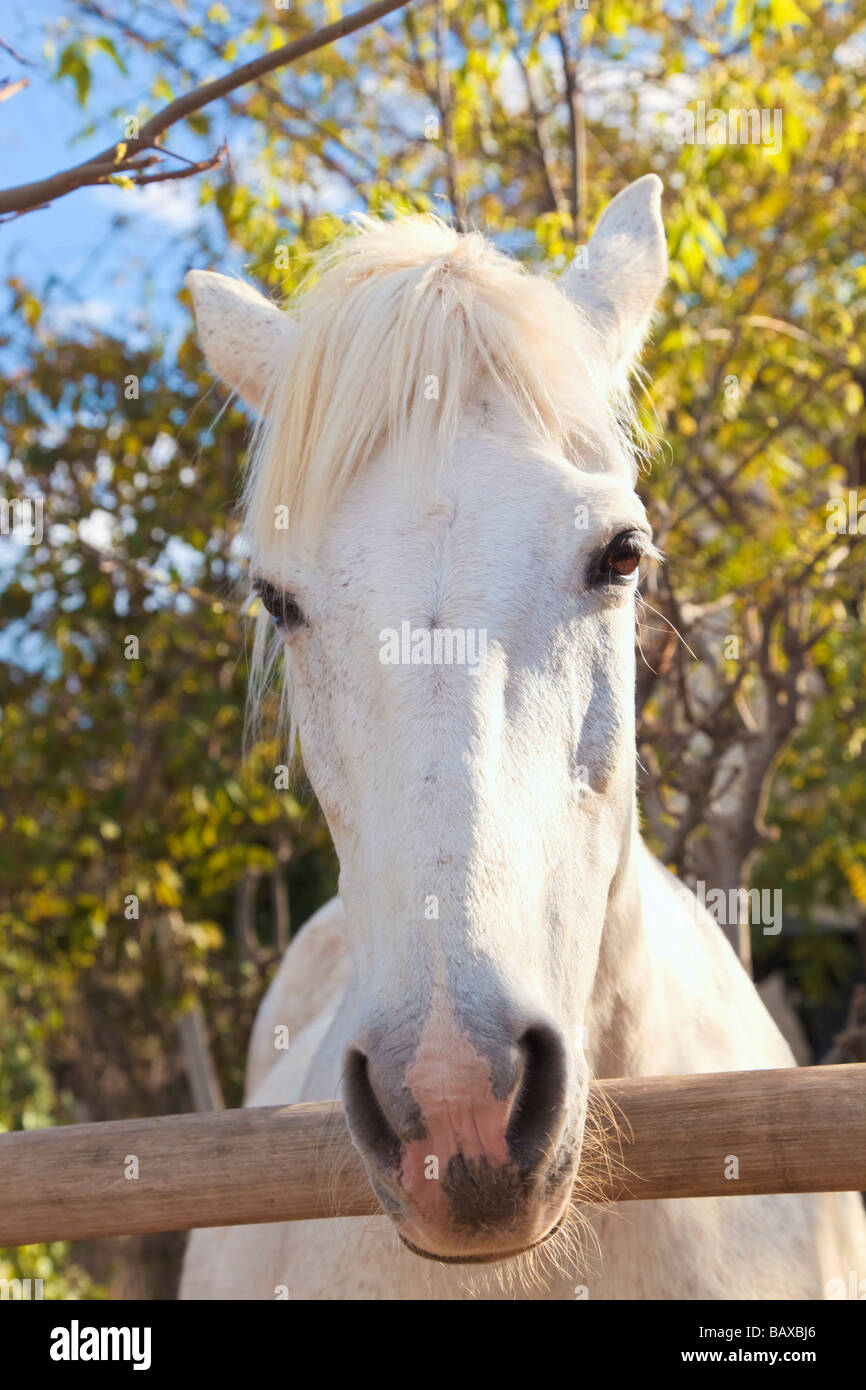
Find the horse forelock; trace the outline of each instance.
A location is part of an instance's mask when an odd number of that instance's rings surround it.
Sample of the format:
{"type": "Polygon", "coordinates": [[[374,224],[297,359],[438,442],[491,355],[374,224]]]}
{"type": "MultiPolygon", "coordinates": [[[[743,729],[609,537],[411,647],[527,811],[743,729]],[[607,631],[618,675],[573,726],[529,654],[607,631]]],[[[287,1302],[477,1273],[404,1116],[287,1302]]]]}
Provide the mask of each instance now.
{"type": "Polygon", "coordinates": [[[472,404],[492,395],[513,408],[534,441],[588,467],[603,456],[629,457],[635,418],[599,348],[595,326],[550,280],[531,273],[475,231],[461,235],[433,216],[405,216],[386,221],[366,217],[316,259],[309,288],[301,291],[288,309],[296,323],[271,365],[260,422],[254,436],[244,498],[247,530],[254,548],[272,538],[276,511],[282,508],[290,526],[309,530],[322,521],[369,458],[385,449],[403,468],[423,466],[453,441],[472,404]]]}

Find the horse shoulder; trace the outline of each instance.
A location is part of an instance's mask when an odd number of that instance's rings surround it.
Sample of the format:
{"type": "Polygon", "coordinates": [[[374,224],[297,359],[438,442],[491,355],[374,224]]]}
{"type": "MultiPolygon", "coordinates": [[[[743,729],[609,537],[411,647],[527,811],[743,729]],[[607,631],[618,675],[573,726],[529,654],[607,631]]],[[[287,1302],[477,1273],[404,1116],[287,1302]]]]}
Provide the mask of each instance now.
{"type": "Polygon", "coordinates": [[[335,897],[316,912],[293,938],[279,968],[262,1000],[253,1026],[248,1053],[245,1083],[245,1100],[248,1104],[276,1062],[285,1055],[285,1049],[294,1047],[295,1041],[344,989],[349,977],[350,963],[346,941],[344,908],[340,899],[335,897]]]}

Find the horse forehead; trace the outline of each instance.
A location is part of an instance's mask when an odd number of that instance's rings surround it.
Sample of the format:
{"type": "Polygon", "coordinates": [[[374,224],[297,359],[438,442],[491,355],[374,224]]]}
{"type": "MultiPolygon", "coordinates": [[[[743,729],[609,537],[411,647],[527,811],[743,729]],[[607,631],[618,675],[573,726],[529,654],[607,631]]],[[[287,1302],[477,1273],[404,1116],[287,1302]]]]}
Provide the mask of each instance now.
{"type": "Polygon", "coordinates": [[[584,473],[563,461],[507,455],[487,446],[457,457],[450,468],[401,487],[385,469],[373,469],[353,487],[328,530],[327,543],[320,553],[330,574],[345,585],[374,588],[384,584],[396,598],[405,583],[407,597],[448,577],[452,591],[464,579],[468,593],[474,593],[479,582],[485,593],[510,592],[549,563],[576,561],[616,519],[640,521],[644,513],[628,482],[617,476],[584,473]]]}

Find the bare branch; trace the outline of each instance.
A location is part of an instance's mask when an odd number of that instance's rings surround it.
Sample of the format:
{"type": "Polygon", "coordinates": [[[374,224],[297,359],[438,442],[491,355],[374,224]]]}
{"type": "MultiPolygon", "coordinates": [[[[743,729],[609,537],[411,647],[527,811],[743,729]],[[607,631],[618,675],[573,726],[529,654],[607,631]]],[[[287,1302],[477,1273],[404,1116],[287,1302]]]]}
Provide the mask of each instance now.
{"type": "Polygon", "coordinates": [[[522,76],[527,96],[528,107],[549,198],[554,209],[564,217],[569,214],[569,206],[559,180],[555,157],[550,140],[545,116],[539,107],[531,72],[527,62],[516,44],[512,51],[522,76]]]}
{"type": "Polygon", "coordinates": [[[442,0],[437,0],[436,9],[435,31],[438,105],[442,127],[443,142],[446,158],[449,192],[458,231],[463,232],[467,231],[467,211],[460,183],[459,163],[453,121],[454,100],[452,83],[445,61],[445,46],[448,30],[448,22],[442,0]]]}
{"type": "Polygon", "coordinates": [[[560,3],[557,10],[557,35],[562,56],[566,97],[569,111],[572,172],[571,191],[572,238],[579,244],[585,243],[587,226],[587,170],[586,131],[579,63],[570,46],[568,9],[565,3],[560,3]]]}
{"type": "Polygon", "coordinates": [[[6,41],[0,36],[0,48],[6,52],[22,65],[35,68],[36,64],[31,61],[26,59],[20,54],[6,41]]]}
{"type": "Polygon", "coordinates": [[[412,9],[408,10],[405,17],[406,29],[414,49],[412,65],[408,65],[420,81],[427,98],[438,112],[442,137],[448,193],[458,231],[463,232],[468,228],[467,211],[460,186],[459,163],[453,127],[453,88],[446,65],[444,51],[448,30],[448,22],[441,0],[436,0],[435,17],[435,80],[429,81],[420,51],[412,9]]]}
{"type": "Polygon", "coordinates": [[[0,85],[0,102],[7,100],[22,90],[29,86],[29,79],[23,78],[13,82],[9,79],[3,79],[0,85]]]}
{"type": "Polygon", "coordinates": [[[228,146],[224,140],[220,147],[212,156],[197,162],[185,161],[185,168],[145,175],[140,175],[133,180],[136,186],[142,186],[153,183],[184,179],[220,166],[228,155],[228,146]]]}

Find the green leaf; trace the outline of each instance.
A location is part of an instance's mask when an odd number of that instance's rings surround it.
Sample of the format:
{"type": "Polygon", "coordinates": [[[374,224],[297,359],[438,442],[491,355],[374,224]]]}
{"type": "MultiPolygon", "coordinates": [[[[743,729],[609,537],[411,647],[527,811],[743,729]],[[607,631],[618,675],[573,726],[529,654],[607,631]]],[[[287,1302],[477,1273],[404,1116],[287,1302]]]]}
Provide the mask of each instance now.
{"type": "Polygon", "coordinates": [[[91,84],[91,75],[83,44],[78,42],[72,42],[62,50],[55,76],[59,79],[67,76],[71,78],[75,86],[79,104],[84,107],[87,101],[91,84]]]}
{"type": "Polygon", "coordinates": [[[121,73],[128,76],[128,71],[113,42],[108,36],[100,36],[92,40],[92,45],[106,53],[110,56],[121,73]]]}

